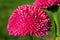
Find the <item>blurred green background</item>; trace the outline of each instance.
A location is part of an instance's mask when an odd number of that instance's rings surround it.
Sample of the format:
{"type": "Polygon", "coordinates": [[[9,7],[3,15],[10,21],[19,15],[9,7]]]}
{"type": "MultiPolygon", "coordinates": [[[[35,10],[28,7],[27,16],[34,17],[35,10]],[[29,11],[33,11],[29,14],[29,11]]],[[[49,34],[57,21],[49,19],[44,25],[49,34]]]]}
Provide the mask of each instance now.
{"type": "MultiPolygon", "coordinates": [[[[25,37],[14,37],[14,36],[9,36],[8,31],[6,30],[7,23],[10,16],[13,10],[19,6],[21,5],[24,5],[24,4],[32,4],[34,2],[34,0],[0,0],[0,40],[29,40],[30,39],[29,36],[25,36],[25,37]]],[[[52,20],[52,27],[51,27],[51,30],[48,35],[45,36],[42,39],[41,38],[37,38],[37,37],[33,36],[33,40],[42,40],[43,39],[43,40],[55,40],[55,37],[56,35],[55,35],[56,33],[55,32],[56,30],[55,30],[55,24],[54,24],[54,21],[51,14],[49,14],[50,18],[52,20]]],[[[59,24],[60,24],[60,12],[59,13],[57,12],[57,17],[59,24]]],[[[60,10],[60,9],[57,9],[60,10]]],[[[59,25],[60,26],[60,25],[59,25]]]]}

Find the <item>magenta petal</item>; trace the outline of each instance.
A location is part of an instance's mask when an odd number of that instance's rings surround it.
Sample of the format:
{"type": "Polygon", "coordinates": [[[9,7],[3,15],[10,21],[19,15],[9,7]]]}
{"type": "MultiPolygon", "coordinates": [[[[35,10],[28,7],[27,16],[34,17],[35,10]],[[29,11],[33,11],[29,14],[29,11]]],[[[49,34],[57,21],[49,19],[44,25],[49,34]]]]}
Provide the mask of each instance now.
{"type": "Polygon", "coordinates": [[[42,8],[46,8],[50,7],[54,5],[56,5],[56,4],[58,0],[34,0],[36,1],[32,4],[35,6],[42,8]]]}
{"type": "Polygon", "coordinates": [[[57,3],[58,6],[60,6],[60,0],[58,0],[57,3]]]}

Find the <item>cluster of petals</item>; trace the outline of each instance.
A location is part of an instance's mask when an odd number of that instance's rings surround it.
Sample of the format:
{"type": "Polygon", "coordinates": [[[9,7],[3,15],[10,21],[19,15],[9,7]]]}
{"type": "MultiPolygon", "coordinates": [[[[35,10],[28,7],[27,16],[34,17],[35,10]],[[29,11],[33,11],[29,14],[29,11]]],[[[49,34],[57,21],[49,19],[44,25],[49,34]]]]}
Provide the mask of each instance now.
{"type": "Polygon", "coordinates": [[[36,1],[32,4],[35,6],[42,8],[48,8],[54,5],[58,5],[57,4],[59,5],[60,4],[60,0],[34,0],[36,1]]]}
{"type": "Polygon", "coordinates": [[[50,23],[51,25],[50,19],[47,13],[39,8],[39,7],[34,6],[30,5],[24,5],[20,6],[14,10],[10,17],[8,21],[7,28],[8,31],[10,35],[19,36],[26,36],[28,33],[30,36],[35,35],[38,37],[45,36],[43,35],[48,34],[50,27],[50,23]]]}
{"type": "Polygon", "coordinates": [[[60,6],[60,0],[58,0],[57,5],[60,6]]]}

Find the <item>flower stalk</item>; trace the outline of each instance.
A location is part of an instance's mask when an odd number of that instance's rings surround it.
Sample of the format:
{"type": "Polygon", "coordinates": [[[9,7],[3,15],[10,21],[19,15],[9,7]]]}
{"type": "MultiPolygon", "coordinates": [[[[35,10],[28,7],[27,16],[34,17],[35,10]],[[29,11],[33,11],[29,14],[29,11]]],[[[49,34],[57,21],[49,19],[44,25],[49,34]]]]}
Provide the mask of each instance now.
{"type": "Polygon", "coordinates": [[[33,40],[33,36],[30,36],[29,34],[30,40],[33,40]]]}
{"type": "Polygon", "coordinates": [[[57,13],[54,13],[52,14],[56,25],[56,40],[60,39],[59,38],[59,27],[57,17],[57,13]]]}

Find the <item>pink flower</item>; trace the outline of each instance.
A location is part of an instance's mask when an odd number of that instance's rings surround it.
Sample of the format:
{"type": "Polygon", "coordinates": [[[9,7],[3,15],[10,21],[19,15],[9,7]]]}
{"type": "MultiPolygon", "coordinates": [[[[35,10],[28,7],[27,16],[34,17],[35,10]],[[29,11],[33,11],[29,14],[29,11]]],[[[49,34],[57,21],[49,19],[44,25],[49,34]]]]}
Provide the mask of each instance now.
{"type": "Polygon", "coordinates": [[[30,36],[35,35],[38,37],[40,37],[46,34],[48,34],[49,28],[50,30],[50,25],[51,23],[49,18],[46,12],[37,7],[30,5],[24,5],[20,6],[14,10],[12,14],[9,19],[7,27],[7,29],[10,35],[19,36],[26,36],[28,33],[30,36]]]}
{"type": "Polygon", "coordinates": [[[58,0],[57,5],[60,6],[60,0],[58,0]]]}
{"type": "Polygon", "coordinates": [[[42,8],[46,8],[50,7],[54,5],[56,5],[56,4],[58,0],[34,0],[36,1],[32,4],[35,6],[42,8]]]}

